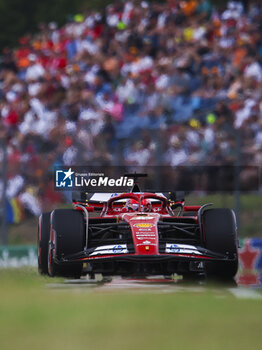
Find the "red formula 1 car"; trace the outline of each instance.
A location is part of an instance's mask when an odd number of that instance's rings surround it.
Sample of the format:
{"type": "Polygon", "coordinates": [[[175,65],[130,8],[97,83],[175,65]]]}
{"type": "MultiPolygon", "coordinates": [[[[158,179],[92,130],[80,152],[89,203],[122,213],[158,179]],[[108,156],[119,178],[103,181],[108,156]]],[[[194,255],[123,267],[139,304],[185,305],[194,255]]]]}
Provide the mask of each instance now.
{"type": "Polygon", "coordinates": [[[38,240],[38,260],[40,272],[52,276],[61,276],[78,278],[83,274],[93,275],[97,273],[107,276],[140,276],[159,275],[170,276],[175,273],[185,275],[191,275],[204,274],[208,277],[231,279],[235,276],[238,266],[237,236],[235,215],[231,209],[222,208],[216,209],[210,209],[208,204],[201,206],[195,206],[185,205],[184,198],[179,198],[178,193],[161,194],[141,192],[136,183],[131,192],[119,194],[90,194],[82,193],[80,199],[73,199],[73,209],[56,209],[49,213],[42,214],[39,219],[38,240]],[[94,216],[94,211],[99,211],[98,215],[94,216]]]}

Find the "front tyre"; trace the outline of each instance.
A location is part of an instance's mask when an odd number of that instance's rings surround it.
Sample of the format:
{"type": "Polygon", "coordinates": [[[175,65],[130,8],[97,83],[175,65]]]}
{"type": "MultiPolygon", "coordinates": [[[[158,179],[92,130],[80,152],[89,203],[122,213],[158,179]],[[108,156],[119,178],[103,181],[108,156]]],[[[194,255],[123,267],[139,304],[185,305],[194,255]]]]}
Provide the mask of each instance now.
{"type": "Polygon", "coordinates": [[[82,263],[70,263],[61,265],[56,262],[56,260],[62,260],[65,256],[83,251],[84,245],[84,227],[85,229],[83,214],[79,211],[71,209],[56,209],[51,214],[51,222],[50,237],[48,253],[48,273],[51,277],[56,276],[78,278],[80,278],[82,270],[82,263]]]}
{"type": "Polygon", "coordinates": [[[38,237],[37,241],[38,253],[38,270],[40,274],[47,275],[48,273],[48,245],[50,233],[50,212],[48,212],[40,215],[38,225],[38,237]]]}
{"type": "Polygon", "coordinates": [[[226,280],[233,279],[237,272],[238,268],[238,260],[237,237],[236,221],[234,212],[230,209],[224,208],[219,208],[215,209],[211,209],[204,211],[202,218],[203,228],[202,236],[205,247],[210,250],[228,256],[229,261],[206,262],[205,265],[206,276],[208,277],[226,280]]]}

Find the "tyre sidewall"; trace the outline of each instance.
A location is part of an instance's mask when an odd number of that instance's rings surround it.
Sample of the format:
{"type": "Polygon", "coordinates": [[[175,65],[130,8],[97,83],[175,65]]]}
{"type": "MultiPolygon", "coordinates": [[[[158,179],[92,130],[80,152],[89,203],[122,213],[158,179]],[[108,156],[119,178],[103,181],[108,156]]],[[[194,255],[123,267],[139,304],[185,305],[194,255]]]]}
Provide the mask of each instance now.
{"type": "Polygon", "coordinates": [[[204,212],[202,218],[203,228],[202,237],[204,245],[208,250],[225,255],[231,260],[229,261],[219,261],[215,262],[211,261],[205,263],[206,271],[207,276],[223,278],[226,279],[233,278],[237,272],[238,266],[237,232],[236,221],[234,212],[230,209],[224,208],[218,208],[216,209],[209,209],[204,212]]]}
{"type": "Polygon", "coordinates": [[[48,212],[40,215],[38,225],[37,248],[38,246],[38,269],[41,274],[47,274],[48,272],[48,248],[49,244],[50,228],[50,212],[48,212]]]}
{"type": "Polygon", "coordinates": [[[82,267],[82,263],[75,263],[64,265],[60,265],[55,262],[55,259],[62,260],[64,256],[76,253],[82,251],[84,246],[84,221],[83,214],[79,211],[71,209],[56,209],[51,214],[51,227],[50,231],[49,254],[49,261],[48,271],[50,276],[58,276],[80,278],[82,267]]]}

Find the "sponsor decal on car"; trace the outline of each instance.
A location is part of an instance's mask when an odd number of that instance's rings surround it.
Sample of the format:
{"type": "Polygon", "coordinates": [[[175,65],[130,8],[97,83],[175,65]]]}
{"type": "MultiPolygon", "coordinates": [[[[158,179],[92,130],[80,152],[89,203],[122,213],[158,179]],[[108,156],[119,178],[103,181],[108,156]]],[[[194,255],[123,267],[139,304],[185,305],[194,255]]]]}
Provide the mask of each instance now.
{"type": "Polygon", "coordinates": [[[136,236],[137,238],[142,237],[154,237],[155,239],[156,235],[156,234],[152,232],[136,232],[136,236]]]}
{"type": "Polygon", "coordinates": [[[157,244],[151,241],[147,240],[144,241],[136,245],[138,246],[147,245],[151,245],[156,246],[157,244]]]}
{"type": "MultiPolygon", "coordinates": [[[[138,240],[142,240],[146,238],[148,238],[146,237],[137,237],[138,240]]],[[[150,239],[153,240],[154,240],[156,239],[152,237],[148,237],[150,239]]]]}
{"type": "Polygon", "coordinates": [[[139,228],[138,231],[141,232],[147,232],[152,230],[149,228],[139,228]]]}
{"type": "Polygon", "coordinates": [[[134,227],[143,228],[151,228],[155,226],[154,224],[148,223],[138,223],[133,225],[134,227]]]}
{"type": "Polygon", "coordinates": [[[157,236],[153,233],[143,232],[138,232],[137,234],[136,232],[136,237],[146,237],[146,236],[150,237],[154,237],[157,236]]]}
{"type": "Polygon", "coordinates": [[[171,252],[178,253],[180,252],[180,249],[176,244],[172,244],[172,246],[171,244],[169,248],[171,252]]]}
{"type": "Polygon", "coordinates": [[[134,217],[133,217],[129,220],[150,220],[155,219],[155,217],[143,215],[139,215],[134,217]]]}
{"type": "Polygon", "coordinates": [[[124,249],[123,246],[119,245],[117,245],[113,247],[113,253],[121,253],[123,250],[124,249]]]}
{"type": "Polygon", "coordinates": [[[192,245],[179,244],[175,244],[167,243],[165,252],[167,253],[182,254],[193,254],[202,255],[202,253],[201,252],[196,249],[198,248],[192,245]]]}
{"type": "Polygon", "coordinates": [[[147,236],[145,235],[150,236],[155,236],[155,233],[151,231],[145,230],[147,231],[140,231],[136,232],[136,236],[147,236]]]}
{"type": "Polygon", "coordinates": [[[120,244],[116,245],[109,245],[97,247],[89,256],[102,255],[111,254],[109,255],[118,254],[124,254],[128,253],[127,245],[125,244],[120,244]]]}
{"type": "Polygon", "coordinates": [[[144,244],[150,244],[151,242],[147,240],[142,242],[144,244]]]}
{"type": "Polygon", "coordinates": [[[154,243],[150,242],[146,244],[143,242],[136,245],[138,246],[142,246],[147,245],[156,246],[156,243],[154,243]]]}

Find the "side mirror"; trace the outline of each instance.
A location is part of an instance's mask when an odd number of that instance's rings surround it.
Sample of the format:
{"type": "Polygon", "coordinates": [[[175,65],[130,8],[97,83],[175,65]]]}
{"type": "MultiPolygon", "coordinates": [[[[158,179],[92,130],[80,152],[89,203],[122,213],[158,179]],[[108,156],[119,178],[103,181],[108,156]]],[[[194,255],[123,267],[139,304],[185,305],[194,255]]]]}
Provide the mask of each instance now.
{"type": "Polygon", "coordinates": [[[183,208],[183,205],[180,203],[175,203],[170,206],[172,210],[174,210],[178,208],[178,207],[183,208]]]}

